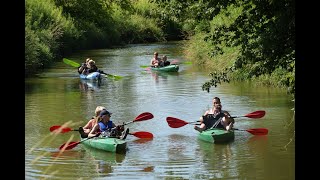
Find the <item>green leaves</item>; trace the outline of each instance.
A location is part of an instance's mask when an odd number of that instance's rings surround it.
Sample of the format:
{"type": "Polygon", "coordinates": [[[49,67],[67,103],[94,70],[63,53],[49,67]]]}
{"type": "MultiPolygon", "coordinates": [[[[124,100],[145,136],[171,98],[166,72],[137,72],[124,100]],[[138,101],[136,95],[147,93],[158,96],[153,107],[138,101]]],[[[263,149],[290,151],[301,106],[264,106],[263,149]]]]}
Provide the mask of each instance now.
{"type": "Polygon", "coordinates": [[[212,78],[212,79],[206,82],[202,85],[202,90],[204,91],[206,90],[209,94],[211,86],[217,87],[217,84],[221,84],[221,82],[225,82],[229,83],[230,82],[230,78],[228,76],[228,72],[214,72],[209,74],[212,78]]]}

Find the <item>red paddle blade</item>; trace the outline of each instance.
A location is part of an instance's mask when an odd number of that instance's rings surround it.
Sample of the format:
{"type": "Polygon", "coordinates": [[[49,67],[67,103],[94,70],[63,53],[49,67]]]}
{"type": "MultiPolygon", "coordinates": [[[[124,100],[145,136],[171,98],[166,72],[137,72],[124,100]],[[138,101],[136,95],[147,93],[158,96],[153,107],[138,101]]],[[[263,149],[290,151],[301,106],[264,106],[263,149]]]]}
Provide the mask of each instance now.
{"type": "Polygon", "coordinates": [[[168,124],[171,128],[178,128],[183,126],[187,124],[189,124],[189,123],[180,119],[179,119],[172,117],[167,117],[166,120],[168,124]]]}
{"type": "Polygon", "coordinates": [[[266,112],[262,110],[258,110],[258,111],[253,112],[246,115],[245,116],[245,117],[252,118],[260,118],[264,117],[266,112]]]}
{"type": "Polygon", "coordinates": [[[77,146],[80,142],[80,141],[76,142],[73,142],[65,143],[58,148],[61,150],[66,146],[65,150],[69,150],[72,149],[77,146]]]}
{"type": "Polygon", "coordinates": [[[61,129],[62,126],[54,126],[50,127],[50,132],[56,131],[54,132],[64,133],[68,132],[72,130],[71,128],[67,127],[61,129]]]}
{"type": "Polygon", "coordinates": [[[133,135],[139,138],[153,138],[153,134],[149,132],[139,131],[141,132],[134,132],[129,134],[132,135],[133,135]]]}
{"type": "Polygon", "coordinates": [[[136,120],[133,120],[133,122],[138,121],[142,121],[152,119],[154,117],[153,114],[152,114],[148,112],[143,112],[145,113],[142,113],[138,116],[134,119],[136,120]]]}
{"type": "Polygon", "coordinates": [[[254,135],[267,135],[268,133],[268,129],[264,128],[254,128],[246,130],[248,132],[254,135]]]}

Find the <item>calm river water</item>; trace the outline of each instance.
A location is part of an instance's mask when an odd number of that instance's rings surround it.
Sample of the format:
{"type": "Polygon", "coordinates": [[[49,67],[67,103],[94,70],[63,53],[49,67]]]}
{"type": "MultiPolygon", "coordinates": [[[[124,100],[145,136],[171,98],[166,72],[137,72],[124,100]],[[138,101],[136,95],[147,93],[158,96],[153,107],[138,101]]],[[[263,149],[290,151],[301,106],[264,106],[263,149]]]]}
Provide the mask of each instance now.
{"type": "Polygon", "coordinates": [[[95,60],[98,67],[108,73],[125,77],[117,81],[105,78],[100,85],[80,81],[76,69],[69,65],[60,62],[36,78],[25,79],[25,179],[160,179],[255,179],[278,180],[295,179],[295,141],[290,142],[294,134],[293,108],[295,104],[285,91],[277,89],[251,85],[246,83],[237,83],[223,84],[211,89],[210,93],[202,90],[201,85],[209,79],[208,72],[204,72],[193,65],[184,63],[185,59],[179,42],[155,44],[136,44],[121,48],[92,50],[79,52],[67,58],[80,63],[89,57],[95,60]],[[125,155],[103,152],[87,148],[80,144],[73,149],[59,154],[59,146],[71,138],[75,141],[79,141],[79,134],[73,131],[62,134],[51,134],[49,128],[54,125],[62,125],[68,121],[71,128],[77,128],[87,122],[94,113],[95,108],[99,105],[106,106],[113,114],[112,119],[116,124],[134,120],[140,113],[150,112],[155,116],[151,120],[133,123],[128,125],[131,132],[140,131],[147,131],[153,133],[154,138],[150,140],[139,139],[131,135],[127,136],[128,150],[125,155]],[[170,128],[166,121],[166,117],[171,116],[187,121],[195,121],[210,107],[214,96],[220,97],[225,110],[229,111],[231,115],[238,116],[244,115],[257,110],[266,110],[266,116],[260,119],[236,118],[235,128],[246,130],[252,128],[267,128],[270,133],[266,136],[255,136],[245,131],[235,131],[235,141],[223,145],[207,143],[197,139],[198,132],[193,129],[193,125],[188,125],[178,128],[170,128]],[[148,65],[154,51],[158,51],[160,55],[167,55],[169,61],[177,60],[181,63],[178,73],[153,73],[139,66],[148,65]]]}

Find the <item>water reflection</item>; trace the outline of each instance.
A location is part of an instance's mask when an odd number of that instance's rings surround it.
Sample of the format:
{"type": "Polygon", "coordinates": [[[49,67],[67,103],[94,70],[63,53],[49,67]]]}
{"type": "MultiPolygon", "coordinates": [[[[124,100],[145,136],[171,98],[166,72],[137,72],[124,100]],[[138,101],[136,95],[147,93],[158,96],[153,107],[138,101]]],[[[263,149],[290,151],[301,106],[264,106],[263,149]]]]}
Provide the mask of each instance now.
{"type": "Polygon", "coordinates": [[[154,71],[150,70],[145,72],[152,75],[151,76],[157,84],[158,83],[161,81],[165,82],[167,81],[169,76],[179,76],[179,72],[170,72],[154,71]]]}
{"type": "Polygon", "coordinates": [[[189,144],[190,138],[190,137],[178,134],[171,134],[169,137],[169,142],[170,146],[168,149],[168,156],[169,160],[174,161],[174,160],[178,160],[187,159],[187,156],[184,155],[186,152],[187,147],[185,147],[189,144]]]}
{"type": "Polygon", "coordinates": [[[71,157],[75,159],[80,159],[84,157],[82,152],[81,152],[77,150],[68,150],[70,151],[65,151],[61,152],[59,151],[51,152],[51,156],[52,158],[61,160],[64,159],[69,159],[71,157]]]}
{"type": "Polygon", "coordinates": [[[102,82],[101,81],[97,81],[87,80],[80,79],[79,86],[80,90],[87,92],[90,91],[95,91],[99,90],[100,87],[102,82]]]}
{"type": "Polygon", "coordinates": [[[224,144],[215,144],[206,142],[199,140],[198,141],[199,148],[200,154],[199,152],[197,158],[204,163],[203,164],[203,165],[205,169],[203,170],[208,177],[213,178],[237,177],[239,173],[237,171],[237,164],[235,160],[233,159],[235,155],[236,154],[232,148],[233,144],[233,142],[224,144]]]}
{"type": "MultiPolygon", "coordinates": [[[[206,161],[208,157],[209,159],[214,158],[216,162],[227,162],[231,159],[232,155],[232,151],[231,149],[232,141],[231,143],[219,144],[210,143],[199,140],[198,141],[199,149],[200,149],[202,156],[203,154],[203,159],[201,160],[206,161]]],[[[214,163],[213,165],[217,164],[218,163],[214,163]]]]}
{"type": "Polygon", "coordinates": [[[142,144],[147,143],[153,140],[154,139],[148,138],[140,138],[142,139],[137,139],[131,142],[138,144],[142,144]]]}
{"type": "Polygon", "coordinates": [[[248,147],[248,149],[251,153],[249,154],[254,155],[257,157],[262,157],[266,154],[268,147],[268,136],[266,135],[261,136],[258,135],[250,137],[247,143],[248,147]]]}
{"type": "Polygon", "coordinates": [[[107,152],[99,150],[85,146],[82,147],[91,155],[89,158],[90,163],[94,163],[95,165],[96,172],[100,174],[100,176],[104,176],[109,174],[113,172],[113,166],[117,166],[121,164],[125,158],[125,154],[120,154],[107,152]]]}

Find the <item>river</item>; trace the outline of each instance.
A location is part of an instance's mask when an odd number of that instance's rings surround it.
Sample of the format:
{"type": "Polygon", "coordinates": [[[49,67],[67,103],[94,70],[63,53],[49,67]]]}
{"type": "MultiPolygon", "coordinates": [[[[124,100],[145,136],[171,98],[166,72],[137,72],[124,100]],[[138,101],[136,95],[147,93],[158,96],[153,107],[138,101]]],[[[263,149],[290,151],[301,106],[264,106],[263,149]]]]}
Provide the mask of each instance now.
{"type": "Polygon", "coordinates": [[[209,79],[208,72],[203,71],[194,65],[185,63],[181,42],[169,42],[150,44],[136,44],[110,49],[100,49],[77,52],[67,58],[81,63],[88,57],[94,59],[99,68],[110,74],[124,76],[119,80],[113,80],[105,77],[100,84],[80,81],[76,69],[69,65],[59,62],[38,77],[25,79],[25,179],[158,179],[274,179],[295,179],[295,141],[290,142],[294,134],[294,103],[291,98],[284,90],[260,86],[248,83],[225,83],[212,88],[210,93],[202,90],[202,84],[209,79]],[[131,135],[127,136],[128,151],[124,154],[116,154],[89,149],[81,144],[71,150],[59,154],[59,146],[71,138],[75,141],[79,141],[79,134],[74,131],[62,134],[51,134],[49,128],[54,125],[62,125],[68,121],[72,129],[84,125],[94,115],[94,111],[97,105],[104,106],[113,113],[111,119],[117,124],[134,120],[140,113],[149,112],[153,114],[154,118],[150,120],[132,123],[128,126],[131,132],[142,131],[151,132],[155,137],[150,140],[140,139],[131,135]],[[212,99],[216,96],[220,97],[224,109],[234,116],[241,116],[257,110],[265,110],[266,114],[263,118],[257,119],[244,117],[236,119],[235,128],[246,130],[253,128],[267,128],[270,132],[265,136],[256,136],[246,131],[235,131],[235,140],[227,144],[211,144],[197,139],[198,132],[189,124],[179,128],[170,128],[166,121],[166,117],[171,116],[187,121],[196,121],[206,110],[212,106],[212,99]],[[140,66],[149,64],[155,50],[161,55],[167,55],[169,61],[176,60],[180,62],[180,70],[176,73],[156,73],[140,66]]]}

